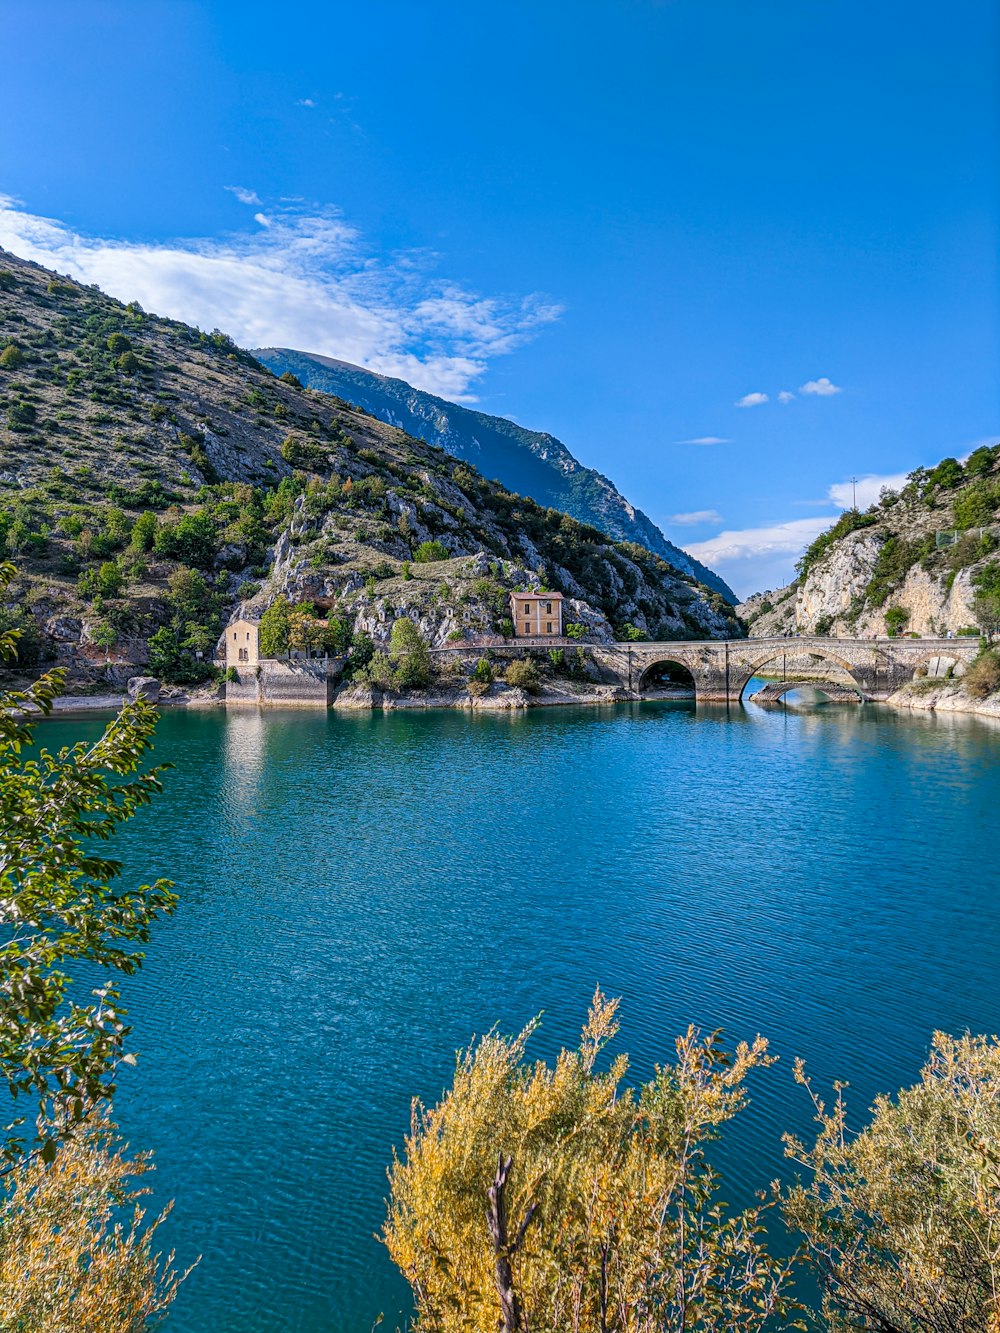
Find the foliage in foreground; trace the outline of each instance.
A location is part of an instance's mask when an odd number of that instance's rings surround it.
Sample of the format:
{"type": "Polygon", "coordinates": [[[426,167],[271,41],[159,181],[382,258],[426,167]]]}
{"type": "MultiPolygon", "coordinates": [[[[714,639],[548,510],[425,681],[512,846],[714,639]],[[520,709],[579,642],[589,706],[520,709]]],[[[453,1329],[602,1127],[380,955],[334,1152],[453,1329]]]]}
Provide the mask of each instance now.
{"type": "MultiPolygon", "coordinates": [[[[129,975],[139,967],[152,920],[173,910],[176,900],[166,880],[124,891],[113,884],[123,868],[92,844],[105,841],[161,788],[159,768],[138,772],[150,745],[156,713],[143,702],[127,705],[94,745],[77,744],[54,753],[34,743],[37,720],[26,709],[48,714],[61,684],[61,673],[52,671],[23,692],[0,693],[0,917],[4,941],[0,950],[0,1074],[9,1092],[10,1108],[0,1144],[0,1160],[17,1161],[33,1142],[50,1162],[60,1134],[85,1120],[98,1101],[111,1094],[127,1031],[117,988],[110,980],[94,991],[92,1004],[73,996],[67,966],[76,963],[129,975]],[[33,1137],[17,1105],[23,1097],[35,1103],[36,1123],[33,1137]]],[[[0,634],[0,657],[10,661],[16,650],[17,630],[0,634]]],[[[14,572],[10,565],[0,567],[0,599],[14,572]]]]}
{"type": "Polygon", "coordinates": [[[535,1023],[512,1040],[491,1034],[458,1058],[453,1087],[431,1111],[416,1103],[404,1159],[396,1159],[391,1172],[392,1202],[383,1234],[390,1253],[411,1284],[418,1313],[417,1328],[438,1333],[501,1329],[506,1333],[650,1333],[664,1329],[750,1331],[790,1309],[784,1293],[788,1267],[769,1256],[763,1242],[763,1207],[728,1214],[715,1197],[718,1181],[705,1156],[706,1146],[745,1103],[746,1075],[771,1062],[762,1038],[728,1056],[713,1036],[703,1037],[691,1028],[677,1043],[677,1058],[636,1091],[623,1085],[628,1059],[620,1055],[604,1073],[595,1066],[616,1029],[615,1006],[597,991],[578,1050],[561,1052],[553,1068],[525,1060],[525,1049],[535,1023]]]}
{"type": "Polygon", "coordinates": [[[150,1224],[137,1200],[146,1192],[132,1183],[152,1168],[146,1155],[127,1159],[110,1122],[99,1115],[58,1149],[50,1166],[36,1157],[23,1160],[6,1179],[7,1192],[0,1206],[0,1329],[29,1333],[139,1333],[171,1303],[181,1278],[174,1271],[172,1254],[164,1260],[152,1250],[156,1232],[168,1209],[150,1224]]]}
{"type": "Polygon", "coordinates": [[[825,1325],[834,1333],[860,1329],[882,1333],[995,1333],[1000,1327],[1000,1046],[995,1039],[967,1035],[957,1040],[938,1032],[919,1083],[892,1098],[878,1097],[871,1121],[857,1137],[848,1135],[842,1084],[830,1109],[813,1093],[800,1062],[795,1076],[812,1094],[820,1131],[811,1149],[788,1137],[788,1154],[807,1168],[812,1178],[790,1190],[786,1203],[786,1220],[804,1236],[806,1252],[823,1285],[825,1325]]]}

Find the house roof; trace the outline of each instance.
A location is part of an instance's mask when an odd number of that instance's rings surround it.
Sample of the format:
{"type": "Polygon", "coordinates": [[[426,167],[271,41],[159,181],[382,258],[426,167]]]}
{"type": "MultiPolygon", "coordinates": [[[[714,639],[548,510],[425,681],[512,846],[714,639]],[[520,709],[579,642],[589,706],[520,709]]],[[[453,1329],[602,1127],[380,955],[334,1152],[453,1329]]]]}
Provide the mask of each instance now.
{"type": "Polygon", "coordinates": [[[532,600],[555,601],[564,600],[563,594],[556,592],[533,592],[515,591],[510,594],[516,600],[524,600],[528,599],[532,600]]]}

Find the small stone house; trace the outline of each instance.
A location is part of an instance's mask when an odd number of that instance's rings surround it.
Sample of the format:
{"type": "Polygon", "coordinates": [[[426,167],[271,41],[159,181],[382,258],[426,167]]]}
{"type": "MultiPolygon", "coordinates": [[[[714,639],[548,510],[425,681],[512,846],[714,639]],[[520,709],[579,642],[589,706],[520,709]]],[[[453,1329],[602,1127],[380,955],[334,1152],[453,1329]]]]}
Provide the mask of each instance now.
{"type": "Polygon", "coordinates": [[[515,637],[559,637],[563,635],[563,597],[561,593],[512,592],[510,598],[515,637]]]}
{"type": "Polygon", "coordinates": [[[226,652],[225,659],[227,667],[244,667],[250,665],[256,665],[259,661],[259,625],[248,620],[240,619],[226,626],[225,635],[226,652]]]}

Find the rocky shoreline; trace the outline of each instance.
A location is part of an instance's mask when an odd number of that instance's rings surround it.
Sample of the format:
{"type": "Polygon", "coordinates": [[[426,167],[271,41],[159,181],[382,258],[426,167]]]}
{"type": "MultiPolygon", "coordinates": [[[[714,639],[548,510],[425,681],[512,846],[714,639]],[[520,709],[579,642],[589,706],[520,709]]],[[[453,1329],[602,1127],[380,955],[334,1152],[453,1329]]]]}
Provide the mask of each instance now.
{"type": "Polygon", "coordinates": [[[905,685],[887,700],[887,705],[898,710],[903,710],[973,715],[1000,720],[1000,695],[992,695],[982,700],[974,700],[964,693],[959,685],[953,681],[943,680],[939,682],[919,681],[905,685]]]}

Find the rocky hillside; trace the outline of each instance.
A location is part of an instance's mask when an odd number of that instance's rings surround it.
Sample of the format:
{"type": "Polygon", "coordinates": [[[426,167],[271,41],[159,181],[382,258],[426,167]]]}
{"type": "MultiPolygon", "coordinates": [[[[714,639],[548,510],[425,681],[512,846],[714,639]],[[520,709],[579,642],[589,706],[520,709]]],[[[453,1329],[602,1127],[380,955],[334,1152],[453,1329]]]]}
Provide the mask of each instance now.
{"type": "Polygon", "coordinates": [[[862,636],[958,634],[997,629],[1000,615],[1000,446],[978,448],[963,465],[949,457],[934,468],[913,471],[900,492],[886,491],[866,512],[848,511],[807,549],[799,565],[799,577],[789,587],[756,595],[737,608],[752,637],[789,634],[833,634],[862,636]]]}
{"type": "Polygon", "coordinates": [[[671,543],[645,513],[633,507],[608,478],[578,462],[563,443],[552,435],[528,430],[507,419],[471,410],[417,389],[401,380],[383,376],[346,362],[283,348],[256,349],[254,355],[277,374],[293,372],[303,384],[336,396],[411,434],[436,444],[454,456],[470,463],[487,477],[496,477],[507,489],[564,512],[614,538],[643,545],[681,573],[691,575],[735,605],[736,598],[729,586],[716,574],[671,543]]]}
{"type": "Polygon", "coordinates": [[[576,637],[602,640],[617,634],[699,638],[739,632],[723,599],[639,545],[618,542],[562,513],[516,496],[446,453],[329,396],[275,376],[225,336],[154,316],[0,251],[0,544],[19,569],[13,597],[0,616],[22,627],[22,666],[55,659],[69,666],[79,681],[118,680],[142,663],[171,680],[205,677],[221,629],[241,603],[260,613],[281,594],[317,609],[341,649],[387,638],[393,619],[410,615],[433,643],[473,641],[504,633],[510,587],[562,590],[576,637]]]}

